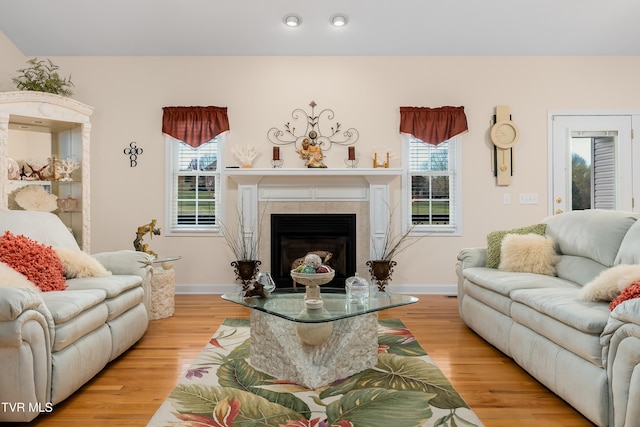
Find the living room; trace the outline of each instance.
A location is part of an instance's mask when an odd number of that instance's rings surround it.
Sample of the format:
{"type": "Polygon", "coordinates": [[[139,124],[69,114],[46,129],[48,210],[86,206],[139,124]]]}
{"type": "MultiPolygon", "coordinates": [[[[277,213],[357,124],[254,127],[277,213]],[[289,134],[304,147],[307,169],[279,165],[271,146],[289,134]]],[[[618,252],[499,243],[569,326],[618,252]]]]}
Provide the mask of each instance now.
{"type": "MultiPolygon", "coordinates": [[[[7,34],[0,32],[0,92],[15,91],[11,78],[34,56],[51,58],[74,81],[73,98],[94,108],[91,118],[91,253],[131,249],[137,227],[157,218],[161,234],[146,242],[162,257],[181,256],[174,264],[177,300],[187,294],[218,296],[238,285],[231,263],[237,260],[222,236],[183,236],[166,234],[166,167],[167,139],[162,132],[163,106],[219,106],[228,108],[230,131],[225,134],[224,166],[241,166],[233,155],[234,147],[254,145],[260,153],[252,167],[271,169],[273,143],[266,136],[271,127],[283,128],[297,107],[309,112],[313,100],[319,109],[330,108],[344,127],[358,129],[360,139],[354,144],[360,169],[369,168],[372,152],[379,146],[391,152],[390,167],[403,170],[403,136],[399,133],[400,106],[463,106],[469,130],[458,137],[461,145],[460,233],[446,236],[435,234],[421,239],[396,257],[397,265],[389,287],[412,295],[456,295],[455,259],[462,248],[484,246],[489,232],[538,223],[553,212],[549,132],[553,112],[638,112],[640,107],[637,71],[640,66],[640,55],[620,53],[546,53],[514,55],[445,54],[429,55],[317,55],[312,46],[302,54],[242,55],[233,54],[213,55],[110,54],[96,55],[48,54],[45,48],[24,53],[7,34]],[[521,134],[513,150],[513,175],[509,186],[498,186],[492,168],[491,122],[497,105],[508,105],[521,134]],[[134,168],[123,152],[133,141],[143,150],[134,168]],[[538,204],[518,204],[519,194],[537,194],[538,204]]],[[[222,190],[224,215],[232,223],[237,215],[238,183],[228,178],[222,190]]],[[[281,147],[282,169],[305,167],[292,145],[281,147]]],[[[340,146],[326,153],[328,170],[345,168],[346,148],[340,146]]],[[[404,199],[401,174],[389,183],[390,205],[400,209],[404,199]]],[[[294,35],[281,21],[288,9],[277,15],[282,37],[294,35]]],[[[352,16],[344,30],[356,31],[358,18],[352,16]]],[[[360,266],[370,257],[365,250],[358,254],[360,266]]],[[[313,20],[304,16],[300,31],[313,20]]],[[[358,272],[368,278],[368,271],[362,267],[358,272]]],[[[201,348],[204,343],[194,341],[193,346],[201,348]]],[[[394,225],[401,229],[400,217],[394,225]]],[[[185,360],[182,371],[191,364],[185,360]]]]}

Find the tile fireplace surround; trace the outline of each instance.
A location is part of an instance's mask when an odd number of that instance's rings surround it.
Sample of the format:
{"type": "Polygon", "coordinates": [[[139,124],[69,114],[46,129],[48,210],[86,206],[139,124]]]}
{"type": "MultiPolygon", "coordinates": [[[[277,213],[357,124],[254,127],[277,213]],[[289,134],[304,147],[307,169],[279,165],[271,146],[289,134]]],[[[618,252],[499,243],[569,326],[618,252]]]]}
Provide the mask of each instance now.
{"type": "Polygon", "coordinates": [[[268,240],[270,233],[270,215],[274,213],[355,213],[357,218],[356,242],[357,272],[368,277],[368,269],[365,265],[366,261],[374,257],[375,251],[374,245],[381,247],[389,220],[390,193],[389,188],[392,181],[401,177],[403,169],[389,168],[311,169],[303,168],[254,168],[238,169],[226,168],[224,172],[225,177],[237,185],[237,204],[243,215],[244,232],[245,238],[251,238],[252,231],[258,229],[258,220],[263,216],[261,224],[261,245],[259,249],[259,257],[263,264],[262,270],[269,271],[271,264],[270,246],[268,240]]]}

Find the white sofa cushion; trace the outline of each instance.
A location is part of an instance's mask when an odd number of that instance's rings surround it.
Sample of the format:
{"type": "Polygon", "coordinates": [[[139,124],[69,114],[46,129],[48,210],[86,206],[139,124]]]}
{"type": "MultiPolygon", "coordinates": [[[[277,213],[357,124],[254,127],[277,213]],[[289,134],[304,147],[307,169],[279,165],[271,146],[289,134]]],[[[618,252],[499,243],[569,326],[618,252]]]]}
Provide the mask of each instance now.
{"type": "Polygon", "coordinates": [[[54,214],[45,212],[10,210],[0,211],[0,230],[9,230],[16,235],[20,234],[28,237],[46,246],[58,246],[79,249],[77,242],[73,236],[59,218],[54,214]]]}
{"type": "Polygon", "coordinates": [[[640,264],[640,221],[636,221],[631,227],[625,236],[621,244],[615,260],[615,264],[640,264]]]}
{"type": "Polygon", "coordinates": [[[631,212],[600,210],[586,210],[584,211],[574,211],[549,217],[544,220],[547,225],[545,234],[553,238],[557,245],[559,254],[579,256],[589,258],[599,263],[609,267],[613,266],[619,249],[625,235],[640,215],[631,212]]]}

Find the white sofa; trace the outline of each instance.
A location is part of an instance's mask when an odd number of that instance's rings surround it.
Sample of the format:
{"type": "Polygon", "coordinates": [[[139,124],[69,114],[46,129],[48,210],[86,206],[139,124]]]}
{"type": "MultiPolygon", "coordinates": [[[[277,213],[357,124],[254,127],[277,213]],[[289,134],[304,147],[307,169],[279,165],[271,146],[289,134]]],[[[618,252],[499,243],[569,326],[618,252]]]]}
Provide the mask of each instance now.
{"type": "MultiPolygon", "coordinates": [[[[112,274],[104,277],[90,277],[66,279],[67,290],[44,292],[37,292],[27,288],[7,287],[0,284],[0,403],[0,421],[30,421],[42,412],[50,412],[54,406],[68,397],[142,337],[147,330],[151,271],[149,256],[142,252],[125,250],[93,255],[112,274]]],[[[79,249],[75,239],[57,216],[50,213],[23,211],[0,211],[0,231],[8,230],[17,235],[23,235],[47,246],[79,249]]]]}
{"type": "Polygon", "coordinates": [[[507,355],[548,388],[565,400],[598,426],[640,427],[640,299],[629,299],[609,311],[609,302],[586,301],[580,297],[580,289],[605,270],[620,264],[640,264],[640,214],[626,212],[593,210],[570,212],[544,219],[545,234],[554,240],[558,260],[556,276],[510,272],[486,267],[487,248],[462,249],[457,261],[459,312],[465,323],[487,341],[507,355]]]}

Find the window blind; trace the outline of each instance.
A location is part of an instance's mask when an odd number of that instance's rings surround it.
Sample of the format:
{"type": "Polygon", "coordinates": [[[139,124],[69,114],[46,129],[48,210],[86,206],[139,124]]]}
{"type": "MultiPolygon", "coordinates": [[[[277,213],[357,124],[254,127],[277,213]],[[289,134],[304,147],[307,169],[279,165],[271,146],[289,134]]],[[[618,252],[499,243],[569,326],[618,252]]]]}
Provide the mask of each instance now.
{"type": "Polygon", "coordinates": [[[608,209],[612,210],[616,209],[616,166],[615,139],[610,137],[597,137],[593,139],[593,155],[592,178],[592,206],[596,209],[608,209]]]}
{"type": "Polygon", "coordinates": [[[187,230],[210,229],[217,224],[217,191],[219,187],[218,146],[216,138],[195,148],[180,142],[174,142],[175,147],[173,151],[173,192],[175,196],[172,205],[170,222],[174,230],[187,230]]]}
{"type": "Polygon", "coordinates": [[[444,142],[436,146],[425,143],[417,139],[412,138],[410,142],[410,160],[409,169],[411,180],[411,220],[413,225],[444,226],[455,226],[455,171],[453,165],[456,165],[455,151],[452,147],[454,143],[444,142]]]}

